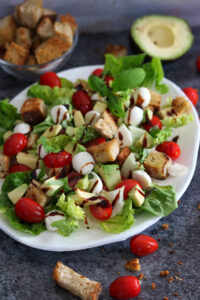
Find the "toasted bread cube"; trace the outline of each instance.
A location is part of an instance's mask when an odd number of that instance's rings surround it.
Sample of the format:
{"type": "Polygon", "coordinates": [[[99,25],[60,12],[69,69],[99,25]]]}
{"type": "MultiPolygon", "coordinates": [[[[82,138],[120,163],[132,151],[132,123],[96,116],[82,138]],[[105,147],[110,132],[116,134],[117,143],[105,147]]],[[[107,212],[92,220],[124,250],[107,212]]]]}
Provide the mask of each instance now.
{"type": "Polygon", "coordinates": [[[5,54],[4,59],[5,60],[11,63],[18,65],[24,65],[28,56],[29,52],[28,50],[22,47],[14,42],[10,42],[12,43],[7,45],[7,49],[5,54]]]}
{"type": "Polygon", "coordinates": [[[48,203],[49,199],[49,197],[40,189],[41,185],[41,183],[36,181],[37,180],[32,180],[32,181],[29,185],[28,189],[26,193],[26,197],[30,198],[37,202],[43,207],[48,203]]]}
{"type": "Polygon", "coordinates": [[[131,152],[128,146],[127,146],[123,148],[122,148],[120,152],[117,157],[117,162],[119,166],[122,166],[125,161],[127,158],[131,153],[131,152]]]}
{"type": "Polygon", "coordinates": [[[54,36],[54,26],[52,21],[50,17],[46,17],[42,18],[42,19],[37,27],[37,33],[42,39],[46,39],[50,38],[54,36]]]}
{"type": "Polygon", "coordinates": [[[36,58],[38,63],[41,64],[46,63],[59,57],[71,47],[66,41],[56,36],[53,37],[43,42],[40,46],[36,48],[35,53],[36,58]]]}
{"type": "Polygon", "coordinates": [[[100,162],[102,163],[107,162],[111,162],[115,161],[119,153],[119,143],[117,139],[112,139],[112,140],[98,145],[94,145],[87,148],[87,150],[93,157],[96,162],[100,162]]]}
{"type": "Polygon", "coordinates": [[[26,61],[26,65],[28,65],[32,66],[37,64],[36,60],[34,55],[29,55],[26,61]]]}
{"type": "Polygon", "coordinates": [[[57,262],[53,272],[53,278],[59,286],[63,287],[64,288],[76,296],[83,300],[98,300],[100,295],[102,291],[102,287],[100,283],[95,281],[90,280],[86,277],[77,273],[70,268],[64,265],[60,262],[57,262]]]}
{"type": "Polygon", "coordinates": [[[43,42],[43,41],[38,35],[34,35],[34,37],[32,39],[32,49],[34,50],[40,46],[43,42]]]}
{"type": "Polygon", "coordinates": [[[100,135],[101,135],[106,138],[112,138],[116,132],[118,128],[114,120],[110,114],[106,111],[104,111],[101,115],[101,116],[94,125],[93,127],[97,130],[96,131],[100,133],[100,135]]]}
{"type": "Polygon", "coordinates": [[[150,102],[148,106],[148,109],[149,107],[152,111],[156,110],[156,111],[160,109],[161,103],[161,96],[157,93],[151,90],[150,89],[151,98],[150,102]]]}
{"type": "Polygon", "coordinates": [[[41,17],[43,13],[43,11],[42,4],[43,6],[42,0],[27,0],[21,5],[16,7],[14,15],[16,19],[19,24],[25,26],[29,28],[36,28],[37,24],[41,17]]]}
{"type": "Polygon", "coordinates": [[[108,44],[106,47],[105,54],[112,54],[116,57],[128,56],[127,55],[127,47],[124,45],[114,45],[108,44]]]}
{"type": "Polygon", "coordinates": [[[67,15],[61,15],[60,17],[61,23],[68,23],[70,26],[74,35],[75,31],[76,33],[77,27],[77,23],[74,17],[69,14],[65,14],[67,15]]]}
{"type": "Polygon", "coordinates": [[[10,166],[10,157],[2,153],[0,153],[0,179],[5,178],[8,173],[10,166]]]}
{"type": "Polygon", "coordinates": [[[51,22],[55,22],[55,21],[57,17],[57,13],[54,11],[48,8],[43,8],[42,18],[43,17],[48,17],[53,21],[51,22]]]}
{"type": "Polygon", "coordinates": [[[175,98],[172,102],[172,111],[176,113],[174,114],[180,115],[185,114],[189,114],[191,111],[191,104],[183,97],[179,97],[175,98]]]}
{"type": "Polygon", "coordinates": [[[170,158],[164,153],[156,151],[151,151],[145,159],[144,161],[144,165],[145,169],[149,175],[153,178],[159,179],[162,180],[167,178],[168,174],[168,168],[171,163],[171,158],[170,158]]]}
{"type": "Polygon", "coordinates": [[[27,148],[28,150],[33,149],[38,139],[38,135],[34,133],[31,133],[28,138],[27,148]]]}
{"type": "Polygon", "coordinates": [[[37,124],[43,121],[46,117],[47,109],[45,104],[43,100],[39,98],[32,98],[27,100],[26,100],[22,106],[20,112],[22,118],[25,122],[30,124],[33,125],[37,124]]]}
{"type": "Polygon", "coordinates": [[[65,40],[69,46],[70,47],[72,46],[73,42],[73,32],[71,26],[67,23],[63,23],[56,21],[54,24],[54,30],[56,35],[61,38],[65,40]]]}
{"type": "Polygon", "coordinates": [[[125,267],[126,269],[132,272],[135,271],[139,271],[141,270],[141,266],[138,258],[133,258],[135,259],[129,260],[126,262],[125,267]]]}
{"type": "Polygon", "coordinates": [[[16,43],[22,47],[26,49],[29,49],[31,46],[32,45],[31,32],[28,28],[23,27],[19,27],[18,29],[17,27],[16,34],[16,43]]]}
{"type": "Polygon", "coordinates": [[[0,46],[5,46],[7,42],[10,42],[14,40],[15,39],[16,27],[16,23],[14,17],[10,15],[0,18],[0,46]]]}

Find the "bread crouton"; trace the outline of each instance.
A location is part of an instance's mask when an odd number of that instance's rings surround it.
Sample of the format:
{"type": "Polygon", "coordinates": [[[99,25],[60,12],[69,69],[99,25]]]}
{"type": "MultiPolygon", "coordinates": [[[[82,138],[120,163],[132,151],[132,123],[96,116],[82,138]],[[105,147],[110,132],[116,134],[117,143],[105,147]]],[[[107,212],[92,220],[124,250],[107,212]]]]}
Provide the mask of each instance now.
{"type": "Polygon", "coordinates": [[[87,150],[93,157],[96,162],[100,162],[102,163],[107,162],[111,162],[115,161],[119,153],[119,143],[117,139],[113,139],[110,141],[108,141],[104,143],[102,143],[98,145],[94,145],[87,148],[87,150]]]}
{"type": "Polygon", "coordinates": [[[148,109],[149,107],[152,111],[156,111],[160,109],[161,103],[161,96],[157,93],[151,90],[150,89],[151,98],[150,102],[148,106],[148,109]]]}
{"type": "Polygon", "coordinates": [[[30,66],[38,64],[37,63],[34,55],[29,55],[26,61],[26,65],[30,65],[30,66]]]}
{"type": "Polygon", "coordinates": [[[172,102],[172,111],[176,113],[174,114],[180,115],[185,114],[189,114],[191,111],[191,104],[183,97],[179,97],[175,98],[172,102]]]}
{"type": "Polygon", "coordinates": [[[37,24],[41,17],[43,13],[43,11],[42,4],[43,6],[42,0],[28,0],[23,3],[23,4],[16,7],[14,15],[16,19],[19,24],[25,26],[29,28],[36,28],[37,24]]]}
{"type": "Polygon", "coordinates": [[[37,202],[43,207],[47,204],[49,199],[47,195],[40,189],[41,185],[41,183],[36,181],[37,180],[32,180],[32,181],[29,185],[28,189],[26,193],[26,197],[30,198],[37,202]]]}
{"type": "Polygon", "coordinates": [[[22,47],[14,42],[10,42],[12,43],[7,45],[7,49],[5,54],[4,59],[5,60],[13,64],[20,65],[24,65],[28,56],[29,52],[28,50],[22,47]]]}
{"type": "Polygon", "coordinates": [[[18,29],[17,27],[16,34],[16,43],[22,47],[26,49],[29,49],[31,46],[32,45],[31,32],[28,28],[23,27],[19,27],[18,29]]]}
{"type": "Polygon", "coordinates": [[[28,150],[33,149],[38,139],[38,135],[34,133],[31,133],[28,138],[28,142],[26,147],[28,150]]]}
{"type": "Polygon", "coordinates": [[[154,178],[162,180],[167,178],[168,174],[168,168],[171,163],[171,158],[170,158],[165,154],[161,152],[155,151],[151,151],[145,159],[144,161],[144,165],[145,169],[150,176],[154,178]]]}
{"type": "Polygon", "coordinates": [[[122,148],[120,152],[117,157],[117,162],[119,166],[122,166],[125,161],[127,158],[131,153],[131,152],[128,146],[127,146],[123,148],[122,148]]]}
{"type": "Polygon", "coordinates": [[[129,260],[126,262],[125,267],[126,269],[132,272],[135,271],[139,271],[141,270],[141,266],[138,258],[133,258],[135,259],[129,260]]]}
{"type": "Polygon", "coordinates": [[[68,23],[72,29],[73,34],[76,32],[77,28],[77,24],[75,18],[69,14],[65,14],[67,15],[61,15],[60,17],[61,23],[68,23]]]}
{"type": "Polygon", "coordinates": [[[44,120],[46,116],[47,110],[46,106],[43,100],[39,98],[33,98],[26,100],[22,106],[20,112],[22,119],[26,122],[32,125],[38,124],[44,120]]]}
{"type": "Polygon", "coordinates": [[[34,50],[40,46],[42,43],[43,41],[37,34],[33,36],[32,41],[32,50],[34,50]]]}
{"type": "Polygon", "coordinates": [[[46,17],[42,18],[42,19],[37,27],[37,31],[36,29],[38,35],[43,39],[47,39],[53,37],[54,33],[54,26],[52,21],[50,17],[46,17]]]}
{"type": "Polygon", "coordinates": [[[63,287],[64,288],[76,296],[83,300],[98,300],[100,295],[102,291],[102,287],[100,283],[95,281],[90,280],[86,277],[77,273],[70,268],[64,265],[60,262],[57,262],[53,272],[53,278],[59,286],[63,287]]]}
{"type": "Polygon", "coordinates": [[[10,157],[4,154],[5,153],[0,153],[0,179],[5,178],[8,173],[10,166],[10,157]]]}
{"type": "Polygon", "coordinates": [[[54,24],[54,30],[56,35],[61,38],[65,40],[69,46],[70,47],[72,46],[73,42],[73,32],[71,26],[67,23],[63,23],[56,21],[54,24]]]}
{"type": "Polygon", "coordinates": [[[114,120],[110,114],[106,111],[104,111],[101,115],[101,116],[94,125],[95,130],[101,134],[99,135],[101,135],[106,138],[110,138],[111,139],[114,135],[118,129],[118,128],[114,120]]]}
{"type": "Polygon", "coordinates": [[[42,18],[43,17],[48,17],[53,21],[51,22],[55,22],[55,21],[57,17],[57,13],[54,11],[48,8],[43,8],[42,18]]]}
{"type": "Polygon", "coordinates": [[[116,57],[128,56],[127,55],[127,47],[124,45],[114,45],[108,44],[106,47],[105,54],[112,54],[116,57]]]}
{"type": "Polygon", "coordinates": [[[64,40],[58,37],[55,36],[43,42],[40,46],[36,48],[35,53],[36,58],[38,63],[41,64],[46,63],[59,57],[70,48],[70,45],[64,40]]]}
{"type": "Polygon", "coordinates": [[[5,46],[6,43],[9,42],[13,41],[15,39],[16,27],[16,23],[14,17],[10,15],[0,18],[0,46],[5,46]]]}

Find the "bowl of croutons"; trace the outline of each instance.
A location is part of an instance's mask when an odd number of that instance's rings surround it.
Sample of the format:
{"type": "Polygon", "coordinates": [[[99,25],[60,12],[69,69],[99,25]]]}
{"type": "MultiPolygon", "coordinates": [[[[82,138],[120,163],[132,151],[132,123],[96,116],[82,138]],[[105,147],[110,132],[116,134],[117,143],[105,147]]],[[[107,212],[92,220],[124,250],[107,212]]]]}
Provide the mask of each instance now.
{"type": "Polygon", "coordinates": [[[49,71],[57,71],[65,66],[78,42],[78,35],[77,24],[75,18],[68,14],[62,15],[58,17],[56,12],[48,8],[44,8],[42,0],[27,0],[23,3],[15,7],[14,14],[0,18],[0,65],[4,71],[16,77],[32,81],[37,79],[42,74],[49,71]]]}

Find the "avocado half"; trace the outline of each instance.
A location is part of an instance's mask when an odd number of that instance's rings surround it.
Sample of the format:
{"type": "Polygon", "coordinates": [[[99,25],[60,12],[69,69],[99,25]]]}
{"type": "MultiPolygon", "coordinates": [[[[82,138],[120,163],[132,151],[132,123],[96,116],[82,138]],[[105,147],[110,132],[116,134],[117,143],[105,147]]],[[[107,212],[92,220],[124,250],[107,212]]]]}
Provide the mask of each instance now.
{"type": "Polygon", "coordinates": [[[131,36],[139,48],[150,56],[153,57],[158,57],[163,60],[173,60],[180,57],[184,54],[191,48],[193,41],[193,36],[190,28],[188,24],[185,20],[173,16],[157,15],[150,15],[138,19],[134,22],[131,28],[131,36]]]}

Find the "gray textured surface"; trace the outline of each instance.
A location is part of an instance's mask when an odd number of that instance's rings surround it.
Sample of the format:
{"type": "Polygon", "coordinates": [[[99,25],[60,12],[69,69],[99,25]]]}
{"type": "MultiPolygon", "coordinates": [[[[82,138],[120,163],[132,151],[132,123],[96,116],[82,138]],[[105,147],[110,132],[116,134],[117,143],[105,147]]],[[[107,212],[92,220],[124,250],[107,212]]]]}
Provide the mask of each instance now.
{"type": "MultiPolygon", "coordinates": [[[[123,268],[126,260],[134,258],[129,249],[129,240],[114,244],[83,251],[60,253],[54,253],[32,249],[17,243],[0,231],[0,300],[7,300],[65,300],[73,300],[77,299],[55,284],[52,279],[52,271],[58,259],[91,279],[100,281],[104,289],[100,300],[109,300],[109,284],[120,275],[126,275],[131,274],[123,268]]],[[[200,257],[199,253],[200,245],[199,225],[200,221],[200,212],[197,208],[200,202],[199,193],[200,179],[199,175],[200,167],[198,165],[193,180],[182,198],[179,208],[173,213],[144,232],[160,240],[158,252],[140,259],[142,270],[146,277],[142,282],[142,294],[136,299],[151,300],[162,300],[164,296],[168,296],[170,300],[174,299],[189,300],[200,300],[200,257]],[[173,277],[179,273],[179,277],[185,280],[175,280],[170,285],[166,278],[159,278],[159,271],[168,269],[173,277]],[[162,223],[169,223],[169,229],[166,231],[161,228],[162,223]],[[152,291],[151,286],[152,282],[156,282],[156,289],[152,291]],[[179,260],[183,261],[183,265],[178,264],[179,260]],[[179,298],[173,295],[178,292],[179,298]],[[173,242],[172,248],[168,245],[173,242]]],[[[125,44],[129,47],[128,32],[110,34],[88,34],[81,37],[78,45],[67,68],[83,65],[103,63],[103,53],[107,43],[125,44]]],[[[195,60],[199,50],[198,46],[200,42],[200,29],[195,29],[195,43],[191,51],[179,60],[165,64],[166,77],[174,81],[182,87],[191,86],[198,88],[200,77],[196,71],[195,60]]],[[[0,99],[13,96],[27,86],[27,83],[18,80],[0,71],[0,99]]]]}

